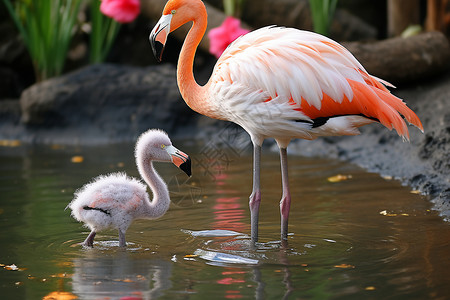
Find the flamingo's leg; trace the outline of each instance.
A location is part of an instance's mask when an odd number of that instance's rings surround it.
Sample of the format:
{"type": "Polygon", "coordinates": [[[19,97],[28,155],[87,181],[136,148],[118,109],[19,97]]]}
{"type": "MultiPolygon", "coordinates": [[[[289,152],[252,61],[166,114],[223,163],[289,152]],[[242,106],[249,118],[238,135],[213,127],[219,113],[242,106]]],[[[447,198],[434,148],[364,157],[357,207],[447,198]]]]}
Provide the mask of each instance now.
{"type": "Polygon", "coordinates": [[[253,169],[253,189],[252,193],[249,198],[249,205],[251,216],[251,239],[253,243],[257,242],[258,238],[258,226],[259,208],[261,200],[260,183],[260,172],[261,150],[261,146],[254,144],[253,169]]]}
{"type": "Polygon", "coordinates": [[[281,225],[281,237],[282,241],[287,240],[288,226],[288,221],[290,209],[291,202],[291,198],[289,186],[288,173],[287,150],[286,148],[280,148],[281,173],[282,177],[282,188],[283,192],[282,197],[280,203],[281,225]]]}
{"type": "Polygon", "coordinates": [[[118,231],[119,235],[119,247],[125,248],[126,246],[125,233],[123,232],[119,229],[118,231]]]}
{"type": "Polygon", "coordinates": [[[88,236],[83,243],[83,245],[89,247],[93,247],[93,242],[96,234],[95,230],[92,230],[88,236]]]}

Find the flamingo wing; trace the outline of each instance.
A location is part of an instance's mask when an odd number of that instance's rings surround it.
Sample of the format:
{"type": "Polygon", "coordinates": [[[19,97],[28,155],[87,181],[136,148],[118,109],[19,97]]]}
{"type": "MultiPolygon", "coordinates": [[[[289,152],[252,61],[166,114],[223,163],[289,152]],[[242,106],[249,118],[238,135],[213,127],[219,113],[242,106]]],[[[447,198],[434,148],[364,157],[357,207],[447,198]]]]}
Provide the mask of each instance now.
{"type": "Polygon", "coordinates": [[[145,195],[146,188],[140,181],[128,176],[124,173],[114,173],[107,175],[101,175],[97,177],[91,182],[75,193],[76,196],[74,201],[78,201],[80,208],[88,207],[88,211],[92,209],[107,212],[110,214],[116,211],[120,211],[124,213],[135,211],[141,205],[145,195]]]}
{"type": "Polygon", "coordinates": [[[264,135],[261,131],[272,130],[273,138],[287,131],[296,131],[295,137],[308,138],[324,135],[357,134],[354,127],[360,126],[373,121],[378,121],[390,129],[395,128],[400,135],[408,139],[409,133],[401,115],[410,123],[422,129],[421,121],[400,99],[391,94],[386,87],[388,83],[368,74],[364,68],[347,49],[332,40],[314,33],[290,28],[276,27],[264,27],[239,38],[226,49],[217,63],[210,81],[210,94],[214,96],[216,110],[222,114],[222,118],[234,121],[251,133],[261,129],[259,134],[264,135]],[[342,126],[342,130],[318,128],[331,118],[350,116],[342,126]],[[261,126],[262,119],[269,126],[261,126]],[[348,123],[352,118],[357,121],[348,123]],[[271,124],[269,119],[275,119],[271,124]]]}

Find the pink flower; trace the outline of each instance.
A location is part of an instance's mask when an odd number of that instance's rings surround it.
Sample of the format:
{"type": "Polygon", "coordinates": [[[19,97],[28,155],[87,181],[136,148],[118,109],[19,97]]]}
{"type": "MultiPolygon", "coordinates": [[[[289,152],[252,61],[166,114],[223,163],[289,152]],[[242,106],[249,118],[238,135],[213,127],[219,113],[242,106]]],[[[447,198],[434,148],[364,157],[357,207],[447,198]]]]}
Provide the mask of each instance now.
{"type": "Polygon", "coordinates": [[[228,16],[224,21],[220,27],[214,28],[209,31],[208,36],[210,40],[210,53],[216,56],[216,58],[219,58],[228,45],[240,36],[245,34],[250,31],[240,27],[240,20],[230,16],[228,16]]]}
{"type": "Polygon", "coordinates": [[[102,0],[100,7],[100,11],[105,15],[115,20],[120,23],[127,23],[131,22],[136,19],[140,12],[140,0],[102,0]]]}

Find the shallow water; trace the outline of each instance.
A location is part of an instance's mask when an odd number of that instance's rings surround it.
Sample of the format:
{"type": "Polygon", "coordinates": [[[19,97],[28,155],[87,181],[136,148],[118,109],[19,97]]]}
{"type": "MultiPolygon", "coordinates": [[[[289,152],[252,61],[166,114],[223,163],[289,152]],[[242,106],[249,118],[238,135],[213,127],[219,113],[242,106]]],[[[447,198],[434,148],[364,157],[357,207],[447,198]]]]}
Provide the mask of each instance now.
{"type": "Polygon", "coordinates": [[[64,210],[75,190],[97,175],[117,171],[124,171],[133,176],[137,176],[133,158],[133,145],[127,144],[80,148],[59,146],[45,147],[0,147],[0,286],[3,299],[59,299],[55,296],[79,299],[238,299],[405,299],[444,299],[450,297],[450,226],[431,210],[427,198],[413,193],[397,181],[382,178],[378,175],[368,173],[356,166],[333,160],[289,156],[292,199],[288,245],[280,245],[278,203],[281,193],[278,155],[263,151],[262,196],[259,243],[254,247],[250,244],[248,198],[251,191],[251,157],[249,151],[230,151],[211,147],[185,146],[176,142],[177,147],[190,154],[193,159],[193,176],[189,179],[173,165],[158,164],[157,169],[169,185],[173,204],[167,214],[157,221],[138,220],[127,231],[127,250],[119,250],[116,231],[103,232],[97,235],[94,249],[85,249],[79,245],[89,232],[69,216],[70,212],[64,210]],[[334,182],[327,180],[338,174],[347,175],[347,179],[334,182]]]}

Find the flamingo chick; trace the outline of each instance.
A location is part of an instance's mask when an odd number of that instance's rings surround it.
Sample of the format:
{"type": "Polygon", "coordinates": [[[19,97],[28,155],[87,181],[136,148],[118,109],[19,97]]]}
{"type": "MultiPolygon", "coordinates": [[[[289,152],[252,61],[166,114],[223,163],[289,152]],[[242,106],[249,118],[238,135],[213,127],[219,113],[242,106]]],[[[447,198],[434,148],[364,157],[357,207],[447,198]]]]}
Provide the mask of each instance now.
{"type": "Polygon", "coordinates": [[[142,134],[136,143],[135,152],[136,163],[140,174],[142,178],[150,188],[153,194],[153,198],[150,202],[146,185],[134,178],[129,177],[124,173],[114,173],[107,175],[101,175],[75,192],[75,197],[68,206],[72,211],[72,215],[76,220],[86,223],[84,224],[92,230],[82,245],[92,247],[96,232],[110,228],[118,229],[120,247],[126,247],[125,233],[134,219],[155,219],[164,215],[169,208],[170,200],[168,188],[163,180],[154,169],[152,161],[171,162],[191,177],[191,160],[186,154],[174,147],[166,133],[160,130],[151,129],[142,134]]]}
{"type": "Polygon", "coordinates": [[[230,121],[239,125],[249,133],[254,147],[253,188],[249,203],[251,215],[251,239],[256,243],[258,234],[258,215],[261,198],[260,185],[260,162],[262,142],[267,138],[275,138],[280,150],[283,195],[280,204],[282,241],[287,238],[288,222],[291,200],[288,178],[287,147],[292,139],[299,138],[311,140],[320,136],[359,135],[358,127],[378,121],[389,129],[394,128],[403,139],[409,140],[408,130],[403,118],[423,131],[421,121],[400,99],[391,94],[385,86],[393,87],[389,83],[370,75],[349,51],[333,40],[315,33],[289,28],[270,26],[259,29],[242,36],[230,44],[218,60],[209,81],[203,86],[197,85],[193,73],[193,63],[196,50],[207,28],[207,12],[201,0],[169,0],[165,6],[162,15],[149,37],[156,59],[161,60],[168,34],[188,22],[193,23],[180,52],[177,69],[177,78],[179,89],[187,105],[197,112],[212,118],[230,121]]]}

